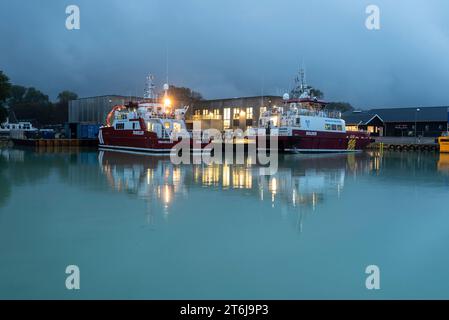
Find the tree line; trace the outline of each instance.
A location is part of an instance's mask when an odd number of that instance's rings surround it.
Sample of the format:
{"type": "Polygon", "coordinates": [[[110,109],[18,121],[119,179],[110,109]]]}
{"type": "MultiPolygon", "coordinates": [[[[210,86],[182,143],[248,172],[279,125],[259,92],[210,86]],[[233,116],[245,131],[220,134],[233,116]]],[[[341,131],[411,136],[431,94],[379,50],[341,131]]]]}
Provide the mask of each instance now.
{"type": "Polygon", "coordinates": [[[78,98],[77,94],[67,90],[63,91],[59,93],[56,102],[51,102],[48,95],[45,94],[33,87],[26,87],[19,85],[12,84],[7,75],[0,71],[0,123],[5,122],[7,117],[14,116],[18,119],[30,121],[37,126],[55,125],[67,122],[68,116],[68,104],[70,100],[74,100],[78,98]]]}

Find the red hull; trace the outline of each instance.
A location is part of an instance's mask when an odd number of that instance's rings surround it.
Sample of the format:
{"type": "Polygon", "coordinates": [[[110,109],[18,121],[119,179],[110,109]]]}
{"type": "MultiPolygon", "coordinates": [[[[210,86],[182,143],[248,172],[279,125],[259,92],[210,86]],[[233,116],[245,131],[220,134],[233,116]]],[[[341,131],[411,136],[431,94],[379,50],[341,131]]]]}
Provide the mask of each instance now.
{"type": "MultiPolygon", "coordinates": [[[[100,129],[99,140],[99,147],[103,148],[116,149],[154,153],[168,153],[182,140],[174,141],[167,139],[162,139],[157,137],[156,133],[142,130],[117,130],[113,127],[105,127],[100,129]]],[[[208,143],[202,143],[197,140],[195,146],[191,140],[191,147],[195,152],[197,148],[203,149],[208,143]]]]}
{"type": "Polygon", "coordinates": [[[325,132],[298,130],[292,130],[292,136],[278,136],[278,150],[285,152],[349,152],[360,151],[366,148],[369,144],[373,142],[368,133],[360,132],[348,132],[344,133],[336,132],[325,132]]]}

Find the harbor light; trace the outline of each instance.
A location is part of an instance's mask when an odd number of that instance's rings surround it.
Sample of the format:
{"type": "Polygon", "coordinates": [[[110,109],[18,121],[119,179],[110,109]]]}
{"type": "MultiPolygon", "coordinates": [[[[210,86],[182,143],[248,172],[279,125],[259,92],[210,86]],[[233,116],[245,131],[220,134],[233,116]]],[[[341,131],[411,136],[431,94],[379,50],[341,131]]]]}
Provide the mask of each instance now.
{"type": "Polygon", "coordinates": [[[166,106],[170,106],[171,105],[171,101],[170,98],[166,97],[164,100],[164,105],[166,106]]]}

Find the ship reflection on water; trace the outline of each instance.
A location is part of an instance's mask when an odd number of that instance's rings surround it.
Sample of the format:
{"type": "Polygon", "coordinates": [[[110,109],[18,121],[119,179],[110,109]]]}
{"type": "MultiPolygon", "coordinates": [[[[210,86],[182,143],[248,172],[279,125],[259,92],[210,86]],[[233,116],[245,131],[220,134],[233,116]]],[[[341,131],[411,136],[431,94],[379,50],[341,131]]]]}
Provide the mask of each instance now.
{"type": "Polygon", "coordinates": [[[365,152],[358,154],[323,155],[280,155],[277,173],[271,176],[260,175],[259,165],[249,158],[242,164],[204,165],[174,165],[169,158],[92,150],[60,149],[44,150],[0,149],[0,243],[4,244],[0,264],[0,297],[35,298],[73,298],[73,293],[66,290],[60,277],[69,263],[79,264],[89,278],[79,298],[225,299],[360,298],[373,297],[364,287],[366,263],[378,264],[389,275],[384,282],[386,290],[379,290],[380,298],[447,298],[447,227],[449,220],[447,212],[449,185],[449,156],[430,152],[365,152]],[[26,278],[23,274],[32,274],[37,265],[42,272],[39,277],[26,278]]]}
{"type": "Polygon", "coordinates": [[[203,188],[204,196],[208,197],[207,190],[218,190],[224,193],[230,192],[257,199],[262,202],[268,203],[273,208],[279,208],[282,215],[292,211],[298,215],[298,229],[302,228],[303,215],[315,211],[317,207],[328,198],[339,198],[344,189],[346,179],[378,170],[380,166],[380,161],[378,156],[363,154],[309,156],[297,155],[282,155],[279,159],[279,167],[276,175],[268,176],[259,174],[259,168],[250,157],[245,157],[245,163],[240,165],[226,163],[207,165],[173,165],[169,157],[153,157],[142,155],[109,151],[100,151],[98,159],[102,172],[113,190],[134,195],[146,201],[148,210],[148,222],[153,223],[155,214],[162,211],[166,217],[170,212],[170,207],[174,201],[188,201],[189,191],[195,188],[203,188]]]}

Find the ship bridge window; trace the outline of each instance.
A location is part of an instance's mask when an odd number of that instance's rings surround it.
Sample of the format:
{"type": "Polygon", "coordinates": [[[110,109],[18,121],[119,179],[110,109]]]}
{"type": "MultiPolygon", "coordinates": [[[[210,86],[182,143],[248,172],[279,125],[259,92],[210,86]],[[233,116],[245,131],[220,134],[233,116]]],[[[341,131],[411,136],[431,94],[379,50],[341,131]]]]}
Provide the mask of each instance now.
{"type": "Polygon", "coordinates": [[[332,124],[332,130],[335,130],[333,131],[337,130],[337,128],[336,124],[332,124]]]}
{"type": "Polygon", "coordinates": [[[117,123],[115,127],[115,129],[120,130],[124,130],[124,123],[117,123]]]}
{"type": "Polygon", "coordinates": [[[339,131],[343,131],[343,129],[342,125],[337,125],[337,130],[339,131]]]}
{"type": "Polygon", "coordinates": [[[300,125],[300,118],[298,117],[295,118],[295,123],[296,125],[300,125]]]}
{"type": "Polygon", "coordinates": [[[331,130],[331,125],[329,124],[325,124],[325,130],[331,130]]]}

